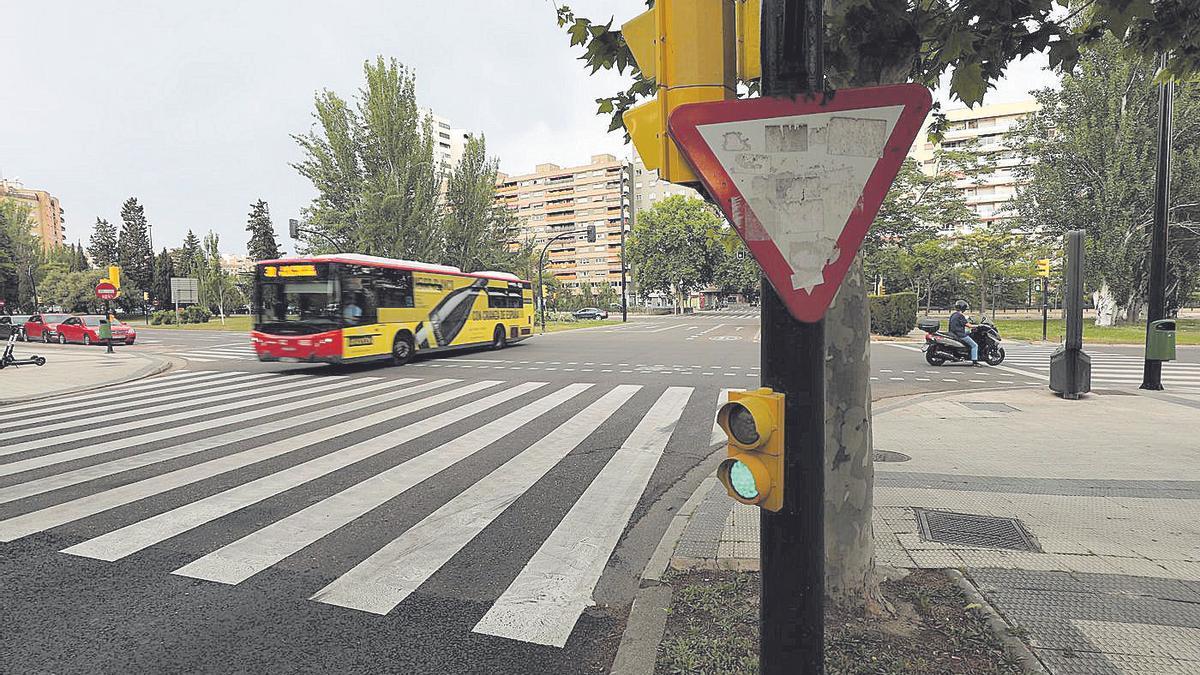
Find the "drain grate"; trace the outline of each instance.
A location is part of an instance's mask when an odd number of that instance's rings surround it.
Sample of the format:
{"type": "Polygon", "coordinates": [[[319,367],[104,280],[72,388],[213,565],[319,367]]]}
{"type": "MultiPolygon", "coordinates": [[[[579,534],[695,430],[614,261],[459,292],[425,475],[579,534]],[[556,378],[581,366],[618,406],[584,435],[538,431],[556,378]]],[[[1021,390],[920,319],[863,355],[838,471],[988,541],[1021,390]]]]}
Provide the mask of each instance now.
{"type": "Polygon", "coordinates": [[[1023,526],[1017,519],[921,509],[914,508],[921,537],[927,541],[983,547],[1041,552],[1040,548],[1023,526]]]}
{"type": "Polygon", "coordinates": [[[881,450],[875,450],[873,453],[873,462],[903,462],[911,460],[911,457],[905,454],[893,451],[881,450]]]}
{"type": "Polygon", "coordinates": [[[959,403],[972,410],[984,412],[1009,413],[1020,411],[1020,410],[1008,404],[1000,402],[968,401],[964,401],[959,403]]]}

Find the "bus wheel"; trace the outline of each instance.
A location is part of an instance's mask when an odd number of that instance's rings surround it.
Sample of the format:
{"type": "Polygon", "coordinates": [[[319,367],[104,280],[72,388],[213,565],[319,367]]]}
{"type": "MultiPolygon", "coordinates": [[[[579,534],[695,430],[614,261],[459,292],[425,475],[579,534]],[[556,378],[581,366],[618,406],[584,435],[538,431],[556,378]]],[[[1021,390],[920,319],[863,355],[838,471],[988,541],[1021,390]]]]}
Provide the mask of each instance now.
{"type": "Polygon", "coordinates": [[[396,336],[393,348],[392,355],[392,360],[394,365],[404,365],[408,363],[412,360],[414,353],[414,345],[413,338],[408,333],[402,333],[396,336]]]}
{"type": "Polygon", "coordinates": [[[492,345],[492,349],[497,350],[505,348],[507,344],[506,332],[503,326],[498,325],[495,329],[492,345]]]}

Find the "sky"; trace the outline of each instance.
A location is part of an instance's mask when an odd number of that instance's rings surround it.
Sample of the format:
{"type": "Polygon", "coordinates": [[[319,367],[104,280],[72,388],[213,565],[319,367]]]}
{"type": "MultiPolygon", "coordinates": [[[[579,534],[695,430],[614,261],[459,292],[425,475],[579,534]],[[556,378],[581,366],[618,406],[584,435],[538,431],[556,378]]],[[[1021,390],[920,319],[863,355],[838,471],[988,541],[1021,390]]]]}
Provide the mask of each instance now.
{"type": "MultiPolygon", "coordinates": [[[[0,0],[0,65],[5,75],[0,91],[0,176],[55,194],[64,208],[68,242],[87,241],[97,216],[118,224],[122,201],[135,195],[145,208],[156,249],[178,246],[187,230],[218,232],[224,252],[244,253],[248,236],[244,229],[251,202],[260,198],[268,201],[281,245],[291,251],[285,223],[311,201],[316,191],[290,165],[302,158],[291,134],[308,132],[312,125],[313,95],[326,88],[349,98],[362,86],[362,63],[379,55],[395,58],[416,72],[418,103],[449,119],[453,126],[482,133],[507,174],[530,172],[537,163],[581,164],[600,152],[631,156],[620,133],[606,133],[608,118],[595,116],[595,99],[625,88],[628,78],[604,71],[590,77],[556,21],[552,0],[339,0],[223,0],[95,2],[91,0],[28,2],[0,0]]],[[[1008,75],[986,98],[989,103],[1023,99],[1029,90],[1054,84],[1042,56],[1011,65],[1008,75]]],[[[577,15],[621,23],[645,9],[644,0],[569,0],[577,15]]],[[[943,106],[960,107],[939,90],[943,106]]]]}

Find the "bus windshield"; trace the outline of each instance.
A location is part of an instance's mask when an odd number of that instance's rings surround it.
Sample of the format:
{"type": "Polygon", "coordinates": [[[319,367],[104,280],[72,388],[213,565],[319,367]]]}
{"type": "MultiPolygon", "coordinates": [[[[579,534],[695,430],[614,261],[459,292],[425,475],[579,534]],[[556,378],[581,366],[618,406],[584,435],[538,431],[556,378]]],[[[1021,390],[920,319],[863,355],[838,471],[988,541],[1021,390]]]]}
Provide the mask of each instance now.
{"type": "Polygon", "coordinates": [[[337,282],[333,279],[321,280],[306,279],[302,280],[280,280],[274,281],[261,281],[255,308],[255,322],[257,330],[279,334],[313,334],[341,328],[337,282]]]}

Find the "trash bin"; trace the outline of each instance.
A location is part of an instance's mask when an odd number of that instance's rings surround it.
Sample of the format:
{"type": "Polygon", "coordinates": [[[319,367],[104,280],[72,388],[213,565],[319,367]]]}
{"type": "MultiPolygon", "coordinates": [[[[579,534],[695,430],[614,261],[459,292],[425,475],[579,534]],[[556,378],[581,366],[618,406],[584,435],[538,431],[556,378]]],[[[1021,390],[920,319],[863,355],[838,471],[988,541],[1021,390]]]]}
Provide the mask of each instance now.
{"type": "Polygon", "coordinates": [[[106,344],[112,340],[112,336],[110,320],[106,318],[105,319],[101,319],[98,333],[101,340],[106,344]]]}
{"type": "Polygon", "coordinates": [[[1172,319],[1164,319],[1151,322],[1148,331],[1145,358],[1148,360],[1171,361],[1176,359],[1176,321],[1172,319]]]}

